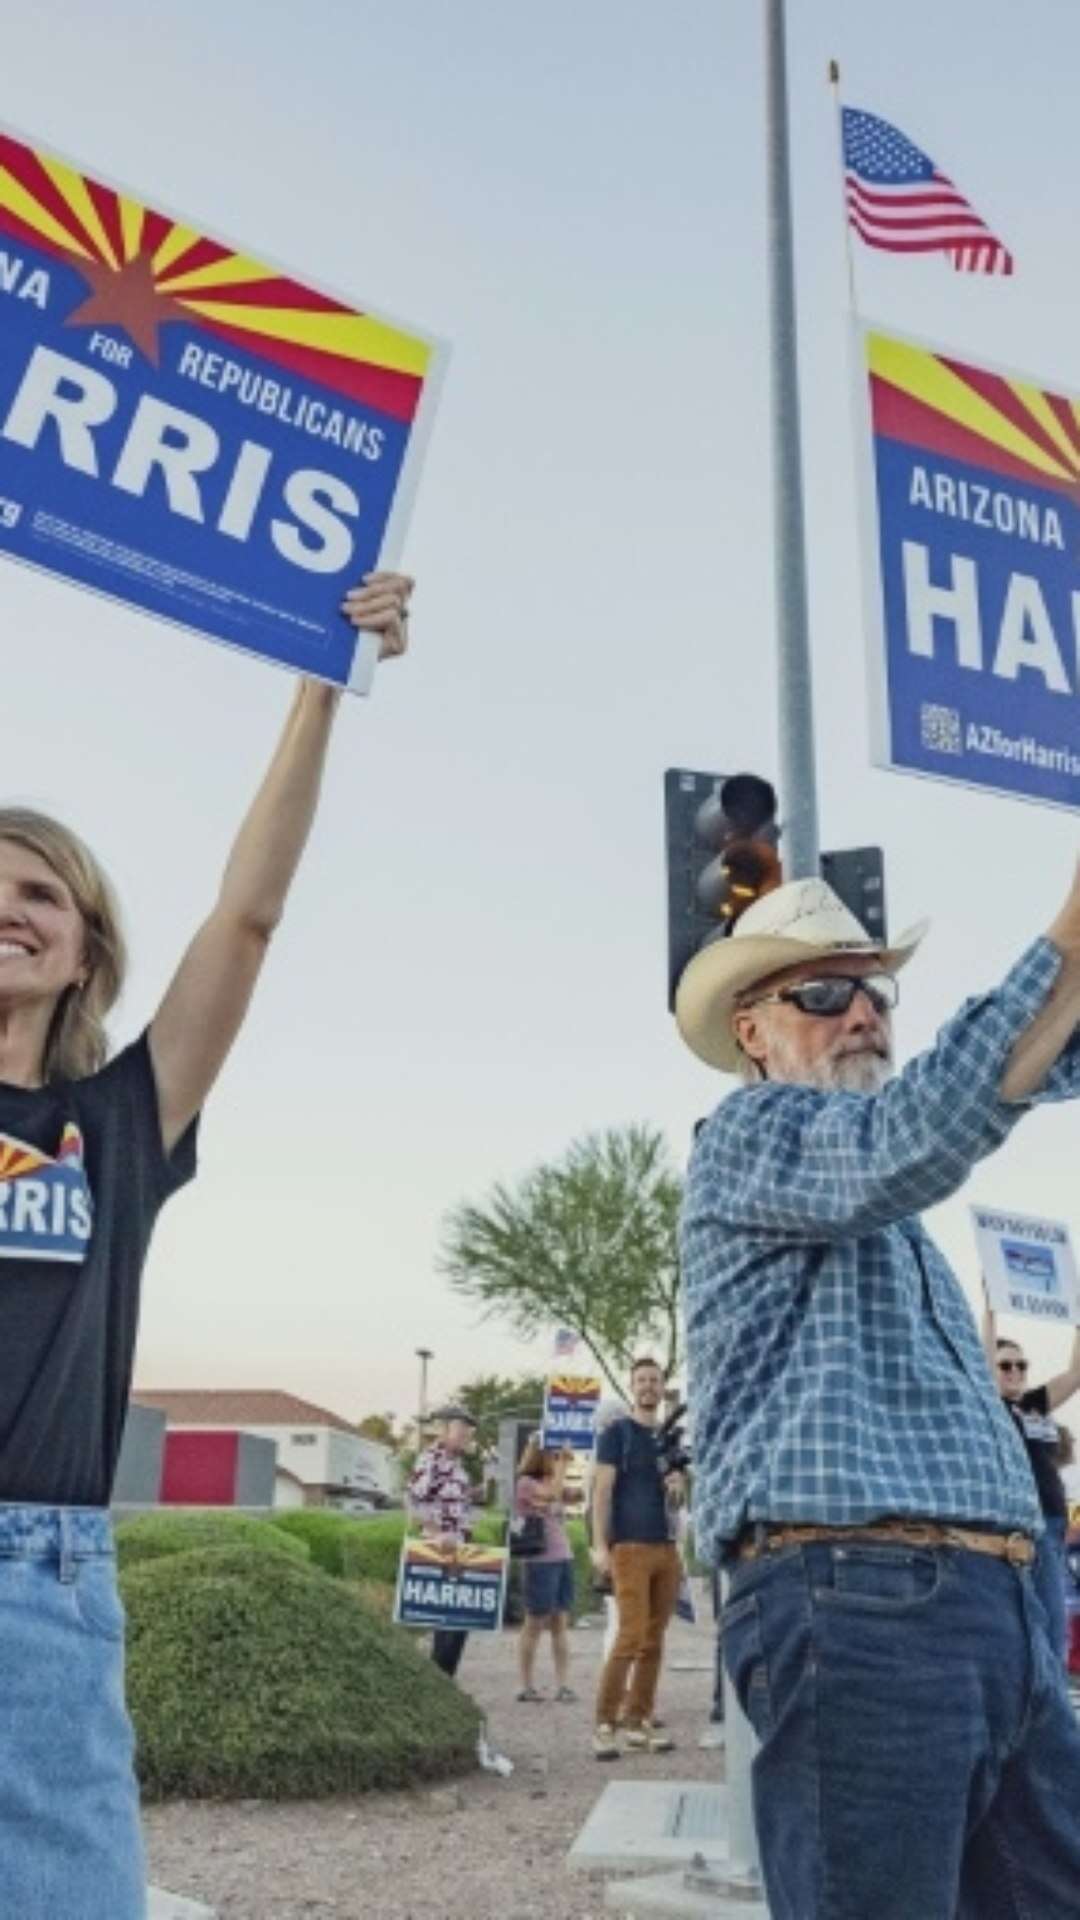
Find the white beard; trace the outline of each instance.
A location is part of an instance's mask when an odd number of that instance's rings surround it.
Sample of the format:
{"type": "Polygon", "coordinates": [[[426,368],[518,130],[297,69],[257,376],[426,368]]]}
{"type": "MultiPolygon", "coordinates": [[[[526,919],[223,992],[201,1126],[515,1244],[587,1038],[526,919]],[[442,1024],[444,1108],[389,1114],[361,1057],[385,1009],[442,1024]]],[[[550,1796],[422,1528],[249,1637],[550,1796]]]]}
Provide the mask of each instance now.
{"type": "Polygon", "coordinates": [[[839,1090],[871,1095],[880,1093],[893,1073],[891,1059],[869,1049],[823,1056],[810,1065],[796,1059],[794,1051],[778,1039],[770,1049],[767,1066],[767,1078],[788,1083],[807,1085],[826,1091],[839,1090]]]}
{"type": "Polygon", "coordinates": [[[817,1068],[818,1077],[811,1083],[829,1090],[842,1090],[865,1094],[878,1094],[891,1076],[891,1061],[871,1050],[820,1061],[817,1068]]]}

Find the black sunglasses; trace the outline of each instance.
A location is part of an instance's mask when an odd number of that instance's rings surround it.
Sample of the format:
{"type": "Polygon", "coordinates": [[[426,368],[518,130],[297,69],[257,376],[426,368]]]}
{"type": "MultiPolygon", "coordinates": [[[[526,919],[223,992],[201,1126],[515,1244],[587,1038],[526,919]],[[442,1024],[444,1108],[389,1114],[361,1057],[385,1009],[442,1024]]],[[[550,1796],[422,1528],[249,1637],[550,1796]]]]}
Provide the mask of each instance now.
{"type": "Polygon", "coordinates": [[[878,1014],[890,1011],[898,1004],[899,990],[897,979],[889,973],[876,973],[863,976],[831,975],[801,982],[762,997],[751,1004],[792,1004],[805,1014],[815,1016],[840,1016],[848,1011],[857,992],[862,991],[878,1014]]]}
{"type": "Polygon", "coordinates": [[[1028,1372],[1029,1364],[1027,1360],[999,1359],[997,1363],[1000,1369],[1004,1371],[1023,1373],[1028,1372]]]}

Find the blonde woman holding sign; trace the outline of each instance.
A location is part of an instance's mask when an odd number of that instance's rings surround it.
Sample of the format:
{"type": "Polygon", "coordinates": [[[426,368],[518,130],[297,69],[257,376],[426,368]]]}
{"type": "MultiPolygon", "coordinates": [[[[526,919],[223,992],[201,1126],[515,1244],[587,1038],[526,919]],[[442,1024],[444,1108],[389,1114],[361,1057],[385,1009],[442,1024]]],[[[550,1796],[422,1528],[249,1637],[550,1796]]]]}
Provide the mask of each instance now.
{"type": "MultiPolygon", "coordinates": [[[[0,1646],[0,1727],[0,1915],[20,1920],[143,1920],[145,1884],[130,1726],[123,1698],[123,1631],[108,1510],[129,1396],[143,1265],[159,1208],[195,1173],[197,1117],[239,1031],[312,824],[338,693],[307,681],[299,686],[279,746],[234,844],[214,908],[189,947],[147,1031],[109,1060],[104,1022],[123,985],[125,958],[116,905],[99,863],[70,829],[36,812],[0,808],[0,1646]]],[[[345,599],[344,612],[353,624],[378,634],[380,657],[402,653],[411,582],[398,574],[375,574],[345,599]]]]}

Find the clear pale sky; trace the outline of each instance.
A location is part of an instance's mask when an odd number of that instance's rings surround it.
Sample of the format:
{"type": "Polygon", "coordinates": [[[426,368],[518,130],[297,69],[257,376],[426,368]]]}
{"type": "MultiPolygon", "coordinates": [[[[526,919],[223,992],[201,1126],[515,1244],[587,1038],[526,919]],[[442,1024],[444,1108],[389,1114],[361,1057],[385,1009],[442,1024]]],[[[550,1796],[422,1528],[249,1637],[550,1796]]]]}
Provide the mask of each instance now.
{"type": "MultiPolygon", "coordinates": [[[[143,1385],[278,1385],[352,1414],[416,1404],[416,1345],[433,1347],[435,1393],[477,1372],[532,1366],[537,1352],[472,1319],[436,1274],[440,1222],[450,1205],[561,1151],[582,1130],[639,1119],[662,1125],[681,1160],[692,1123],[727,1087],[682,1050],[665,1009],[661,773],[668,764],[775,772],[760,18],[757,0],[554,0],[542,10],[463,1],[312,0],[302,13],[278,0],[151,10],[127,0],[86,8],[43,0],[6,11],[0,117],[16,130],[292,269],[452,339],[455,351],[406,553],[417,578],[413,655],[342,715],[317,833],[248,1025],[205,1118],[201,1179],[164,1214],[147,1276],[138,1379],[143,1385]]],[[[939,343],[1080,390],[1080,265],[1071,242],[1080,177],[1074,129],[1080,16],[1068,0],[907,1],[795,0],[789,45],[820,803],[824,844],[883,843],[893,931],[929,913],[934,935],[904,982],[899,1045],[916,1049],[969,990],[991,983],[1056,909],[1077,851],[1076,818],[870,768],[848,380],[844,235],[828,58],[841,60],[846,100],[895,121],[955,179],[1016,253],[1013,282],[959,277],[944,262],[857,256],[863,311],[939,343]]],[[[7,564],[0,571],[5,613],[4,792],[67,817],[101,853],[125,901],[135,966],[113,1030],[119,1042],[144,1024],[202,912],[291,693],[284,674],[7,564]]],[[[1032,1117],[934,1223],[969,1285],[975,1278],[967,1199],[1072,1218],[1080,1115],[1060,1109],[1032,1117]]],[[[1036,1331],[1040,1362],[1065,1355],[1036,1331]]]]}

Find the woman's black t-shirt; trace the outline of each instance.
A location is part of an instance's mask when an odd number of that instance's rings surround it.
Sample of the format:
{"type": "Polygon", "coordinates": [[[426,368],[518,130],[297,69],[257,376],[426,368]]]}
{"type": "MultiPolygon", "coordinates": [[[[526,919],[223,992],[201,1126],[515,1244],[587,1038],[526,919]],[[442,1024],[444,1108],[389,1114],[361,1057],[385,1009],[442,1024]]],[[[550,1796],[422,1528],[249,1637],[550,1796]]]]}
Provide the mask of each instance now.
{"type": "Polygon", "coordinates": [[[1049,1517],[1066,1518],[1068,1510],[1067,1496],[1056,1461],[1059,1429],[1051,1418],[1048,1393],[1045,1386],[1025,1391],[1017,1401],[1005,1400],[1004,1404],[1015,1422],[1026,1446],[1043,1513],[1049,1517]]]}
{"type": "Polygon", "coordinates": [[[195,1122],[168,1157],[162,1145],[157,1094],[146,1034],[93,1075],[32,1090],[0,1083],[0,1501],[105,1506],[111,1494],[128,1402],[136,1338],[142,1269],[158,1211],[166,1199],[195,1174],[195,1122]]]}

